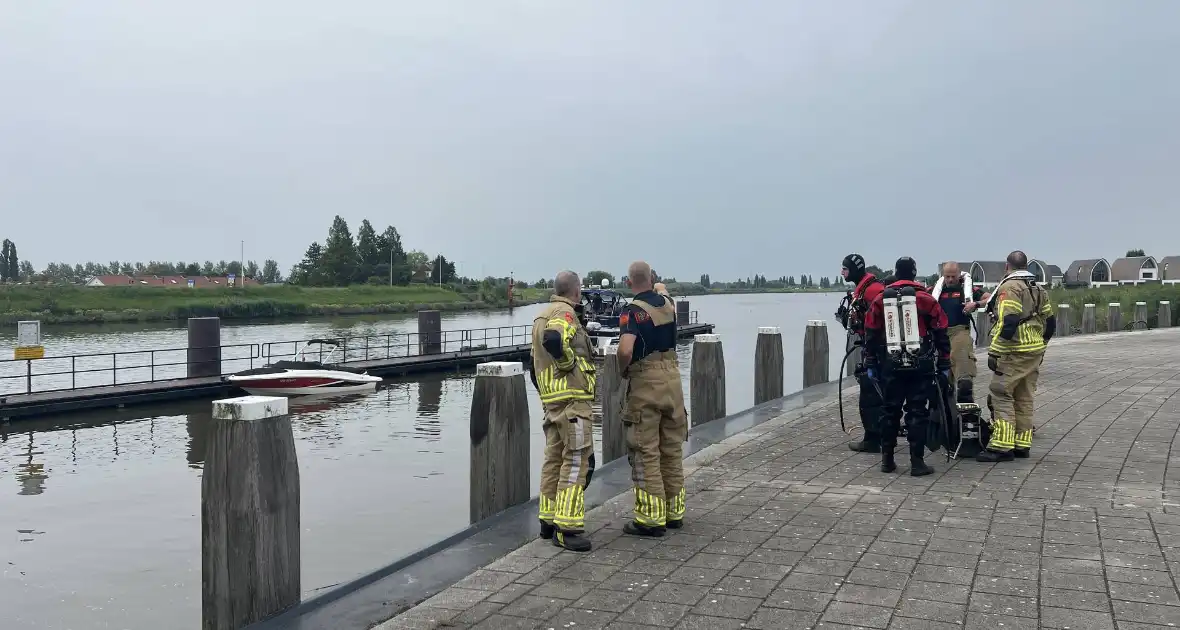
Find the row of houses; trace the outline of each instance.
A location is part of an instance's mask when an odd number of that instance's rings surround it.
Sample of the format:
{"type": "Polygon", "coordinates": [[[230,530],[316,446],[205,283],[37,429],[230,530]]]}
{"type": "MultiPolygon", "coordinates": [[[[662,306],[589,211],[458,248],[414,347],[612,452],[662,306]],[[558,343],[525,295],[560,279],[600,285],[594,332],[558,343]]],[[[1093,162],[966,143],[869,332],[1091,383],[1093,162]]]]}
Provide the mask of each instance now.
{"type": "MultiPolygon", "coordinates": [[[[1038,282],[1053,286],[1078,287],[1091,287],[1153,283],[1175,284],[1180,282],[1180,256],[1168,256],[1158,260],[1152,256],[1121,257],[1112,263],[1103,258],[1076,260],[1063,271],[1059,266],[1048,264],[1041,260],[1030,260],[1029,269],[1037,278],[1038,282]],[[1178,266],[1174,269],[1169,268],[1173,264],[1178,266]]],[[[1005,275],[1006,262],[1002,261],[972,261],[959,263],[961,269],[967,270],[976,285],[991,289],[998,285],[1005,275]]]]}
{"type": "Polygon", "coordinates": [[[135,276],[125,275],[100,275],[92,278],[86,282],[86,286],[95,287],[128,286],[198,288],[219,288],[239,286],[262,286],[260,282],[252,278],[244,278],[228,276],[170,276],[148,275],[135,276]]]}

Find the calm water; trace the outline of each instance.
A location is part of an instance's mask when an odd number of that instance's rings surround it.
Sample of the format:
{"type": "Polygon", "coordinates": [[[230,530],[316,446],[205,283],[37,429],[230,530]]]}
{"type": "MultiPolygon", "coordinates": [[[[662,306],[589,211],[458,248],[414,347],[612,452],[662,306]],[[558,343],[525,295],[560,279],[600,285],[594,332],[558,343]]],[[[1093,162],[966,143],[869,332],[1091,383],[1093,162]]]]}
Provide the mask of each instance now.
{"type": "MultiPolygon", "coordinates": [[[[200,478],[210,401],[198,401],[0,424],[0,610],[5,611],[4,629],[191,628],[200,625],[200,478]]],[[[450,375],[386,382],[374,394],[291,405],[302,483],[303,585],[307,594],[361,575],[468,525],[468,419],[473,377],[450,375]]],[[[714,322],[725,346],[728,412],[735,413],[753,404],[752,369],[757,326],[778,326],[783,328],[787,391],[800,388],[803,329],[808,319],[830,319],[839,297],[833,293],[690,297],[702,321],[714,322]]],[[[47,354],[181,347],[187,342],[184,328],[123,325],[45,329],[47,354]]],[[[352,318],[223,328],[223,343],[260,343],[313,337],[414,332],[417,318],[352,318]]],[[[539,306],[502,312],[444,315],[444,330],[527,324],[539,306]]],[[[542,438],[538,422],[533,422],[533,484],[538,484],[542,438]]],[[[686,395],[691,343],[679,347],[686,395]]],[[[10,356],[14,330],[0,334],[0,353],[10,356]]],[[[830,323],[831,347],[843,348],[843,330],[830,323]]],[[[540,407],[529,385],[533,419],[540,419],[540,407]]],[[[833,378],[839,358],[832,356],[833,378]]]]}

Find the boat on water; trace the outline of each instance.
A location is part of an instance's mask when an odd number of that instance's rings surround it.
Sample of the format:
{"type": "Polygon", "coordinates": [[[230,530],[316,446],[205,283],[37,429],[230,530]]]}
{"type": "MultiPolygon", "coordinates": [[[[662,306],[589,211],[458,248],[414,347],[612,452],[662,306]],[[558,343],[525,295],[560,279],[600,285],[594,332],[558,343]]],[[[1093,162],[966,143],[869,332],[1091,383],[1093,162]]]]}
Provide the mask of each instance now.
{"type": "Polygon", "coordinates": [[[621,293],[608,288],[609,281],[603,280],[603,288],[583,288],[582,293],[582,311],[586,321],[586,328],[595,356],[604,356],[608,347],[619,343],[621,332],[619,325],[619,319],[624,309],[629,303],[621,293]]]}
{"type": "Polygon", "coordinates": [[[325,339],[311,339],[295,352],[291,360],[281,360],[263,367],[245,370],[226,377],[227,381],[254,395],[286,396],[339,395],[373,391],[382,378],[367,374],[365,370],[329,362],[340,346],[336,341],[325,339]],[[316,356],[318,360],[311,360],[309,356],[316,356]],[[327,357],[322,353],[328,348],[327,357]]]}

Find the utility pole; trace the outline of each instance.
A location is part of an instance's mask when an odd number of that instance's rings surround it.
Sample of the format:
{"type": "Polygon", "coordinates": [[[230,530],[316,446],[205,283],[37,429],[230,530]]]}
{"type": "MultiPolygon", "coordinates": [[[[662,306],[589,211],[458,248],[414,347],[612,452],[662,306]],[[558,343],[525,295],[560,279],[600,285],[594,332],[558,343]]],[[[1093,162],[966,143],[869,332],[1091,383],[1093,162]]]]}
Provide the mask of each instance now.
{"type": "Polygon", "coordinates": [[[391,288],[393,285],[393,269],[394,249],[391,242],[390,246],[389,269],[389,281],[391,288]]]}
{"type": "Polygon", "coordinates": [[[244,240],[241,240],[240,245],[240,260],[239,277],[241,278],[241,282],[239,286],[244,288],[245,283],[244,252],[244,240]]]}

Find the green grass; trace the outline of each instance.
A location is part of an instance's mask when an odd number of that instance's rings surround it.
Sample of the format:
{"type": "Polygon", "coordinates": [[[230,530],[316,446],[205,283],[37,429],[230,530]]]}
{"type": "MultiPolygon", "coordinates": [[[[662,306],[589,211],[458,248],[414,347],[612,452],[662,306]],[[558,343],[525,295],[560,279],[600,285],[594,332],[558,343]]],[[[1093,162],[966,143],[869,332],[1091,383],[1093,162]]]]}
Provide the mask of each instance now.
{"type": "MultiPolygon", "coordinates": [[[[217,316],[227,319],[270,318],[315,315],[340,315],[413,312],[426,309],[449,310],[476,310],[507,306],[506,296],[499,293],[481,293],[475,290],[460,292],[448,287],[414,286],[400,287],[360,285],[342,288],[318,288],[281,285],[238,289],[198,289],[157,287],[0,286],[0,323],[7,324],[24,319],[37,319],[47,323],[67,323],[174,320],[203,316],[217,316]]],[[[548,291],[533,289],[517,290],[517,304],[537,302],[547,298],[548,291]]]]}
{"type": "Polygon", "coordinates": [[[1118,302],[1121,306],[1121,322],[1125,325],[1133,321],[1135,302],[1147,302],[1147,321],[1150,328],[1158,327],[1158,306],[1160,301],[1170,301],[1172,306],[1171,325],[1175,326],[1177,322],[1177,307],[1180,302],[1180,285],[1147,284],[1135,286],[1104,287],[1092,289],[1054,289],[1050,294],[1055,308],[1061,304],[1069,304],[1071,325],[1076,328],[1081,326],[1082,313],[1084,304],[1095,304],[1097,329],[1101,331],[1108,329],[1108,304],[1118,302]]]}

